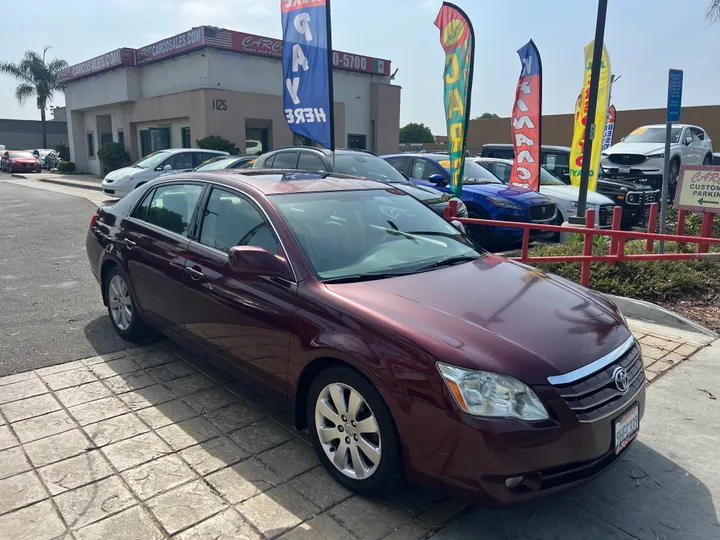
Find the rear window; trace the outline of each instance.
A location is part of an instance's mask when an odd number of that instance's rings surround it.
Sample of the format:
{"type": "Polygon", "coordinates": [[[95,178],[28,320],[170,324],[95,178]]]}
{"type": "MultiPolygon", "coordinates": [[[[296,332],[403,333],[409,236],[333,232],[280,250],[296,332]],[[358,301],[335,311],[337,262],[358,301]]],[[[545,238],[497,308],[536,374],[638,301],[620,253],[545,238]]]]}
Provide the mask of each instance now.
{"type": "Polygon", "coordinates": [[[27,158],[32,159],[36,157],[30,152],[24,151],[10,151],[9,153],[9,157],[14,158],[20,158],[18,159],[27,158]]]}

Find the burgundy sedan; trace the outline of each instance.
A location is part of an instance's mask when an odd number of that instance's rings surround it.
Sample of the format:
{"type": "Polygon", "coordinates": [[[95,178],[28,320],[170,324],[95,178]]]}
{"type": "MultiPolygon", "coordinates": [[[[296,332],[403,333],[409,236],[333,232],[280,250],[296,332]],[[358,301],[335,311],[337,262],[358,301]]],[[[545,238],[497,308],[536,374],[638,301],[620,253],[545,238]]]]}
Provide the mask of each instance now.
{"type": "Polygon", "coordinates": [[[42,172],[42,167],[40,161],[30,151],[14,151],[7,151],[3,154],[1,166],[2,170],[12,173],[15,172],[42,172]]]}
{"type": "Polygon", "coordinates": [[[357,492],[374,495],[388,490],[402,477],[483,504],[509,504],[570,487],[603,471],[621,456],[637,435],[645,399],[645,382],[640,349],[615,306],[592,291],[481,250],[456,228],[407,193],[374,181],[328,174],[247,170],[188,173],[159,178],[137,189],[111,207],[100,208],[92,219],[86,245],[91,267],[98,280],[115,330],[125,339],[139,339],[150,324],[245,377],[251,377],[269,391],[285,395],[299,429],[307,428],[319,458],[336,481],[357,492]]]}

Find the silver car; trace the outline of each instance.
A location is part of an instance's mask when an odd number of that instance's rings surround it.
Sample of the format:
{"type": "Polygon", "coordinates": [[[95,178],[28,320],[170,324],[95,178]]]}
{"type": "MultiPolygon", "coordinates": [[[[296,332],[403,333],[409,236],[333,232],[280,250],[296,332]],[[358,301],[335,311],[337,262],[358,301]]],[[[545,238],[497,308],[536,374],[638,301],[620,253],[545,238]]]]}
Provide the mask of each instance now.
{"type": "Polygon", "coordinates": [[[121,198],[138,187],[161,175],[168,173],[177,173],[190,171],[207,160],[218,156],[230,154],[222,151],[183,148],[185,149],[173,149],[161,150],[150,154],[132,165],[107,174],[102,183],[103,193],[121,198]]]}

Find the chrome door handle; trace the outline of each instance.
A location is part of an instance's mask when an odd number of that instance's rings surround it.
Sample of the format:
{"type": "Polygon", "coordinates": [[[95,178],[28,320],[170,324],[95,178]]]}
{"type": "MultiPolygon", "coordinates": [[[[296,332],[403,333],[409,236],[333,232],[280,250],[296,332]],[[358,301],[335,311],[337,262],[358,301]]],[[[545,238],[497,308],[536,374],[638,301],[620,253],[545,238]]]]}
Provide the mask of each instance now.
{"type": "Polygon", "coordinates": [[[130,249],[131,249],[136,246],[137,246],[137,243],[129,239],[125,238],[122,241],[125,246],[130,249]]]}
{"type": "Polygon", "coordinates": [[[201,279],[205,277],[204,273],[191,267],[186,267],[185,270],[190,276],[192,279],[197,280],[201,279]]]}

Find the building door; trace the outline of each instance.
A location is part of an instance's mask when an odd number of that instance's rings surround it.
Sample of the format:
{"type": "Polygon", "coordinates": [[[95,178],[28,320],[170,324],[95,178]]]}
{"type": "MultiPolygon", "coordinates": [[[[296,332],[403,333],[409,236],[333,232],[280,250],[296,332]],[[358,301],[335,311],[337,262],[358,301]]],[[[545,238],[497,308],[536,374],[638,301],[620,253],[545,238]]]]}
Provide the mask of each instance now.
{"type": "Polygon", "coordinates": [[[367,148],[366,144],[367,144],[367,135],[357,135],[349,134],[347,138],[347,146],[349,149],[366,150],[367,148]]]}
{"type": "Polygon", "coordinates": [[[269,149],[268,143],[269,135],[269,130],[265,128],[246,127],[246,153],[249,154],[258,155],[268,151],[269,149]]]}
{"type": "Polygon", "coordinates": [[[149,128],[150,141],[151,145],[151,151],[153,152],[170,148],[170,128],[149,128]]]}

